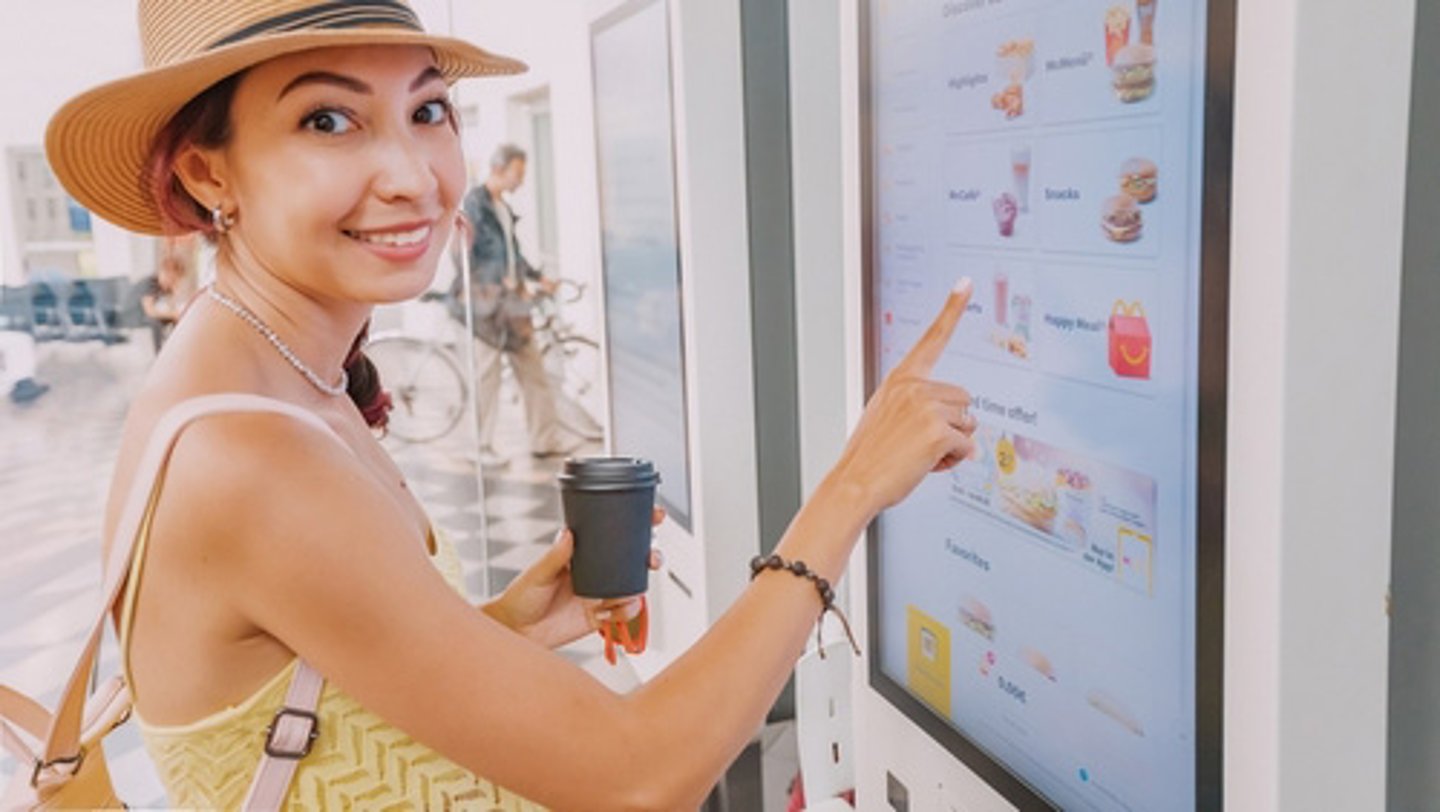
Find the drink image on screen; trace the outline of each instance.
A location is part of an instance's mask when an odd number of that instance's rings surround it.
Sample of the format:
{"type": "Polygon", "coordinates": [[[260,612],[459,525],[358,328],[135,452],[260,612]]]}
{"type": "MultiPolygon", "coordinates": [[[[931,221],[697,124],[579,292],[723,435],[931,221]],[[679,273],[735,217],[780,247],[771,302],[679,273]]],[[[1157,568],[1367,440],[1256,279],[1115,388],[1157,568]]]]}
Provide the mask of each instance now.
{"type": "Polygon", "coordinates": [[[1012,308],[1014,316],[1014,329],[1016,336],[1028,342],[1031,338],[1031,321],[1032,299],[1028,294],[1015,293],[1012,299],[1012,308]]]}
{"type": "Polygon", "coordinates": [[[1009,193],[1002,193],[993,199],[992,205],[999,233],[1002,237],[1013,237],[1015,224],[1019,211],[1019,207],[1015,197],[1009,193]]]}
{"type": "Polygon", "coordinates": [[[1093,507],[1093,493],[1089,476],[1083,471],[1074,468],[1062,467],[1056,473],[1059,502],[1059,535],[1077,548],[1082,550],[1088,538],[1090,520],[1093,507]]]}
{"type": "Polygon", "coordinates": [[[997,273],[994,277],[993,283],[994,289],[994,318],[997,325],[1006,326],[1007,322],[1009,295],[1009,279],[1006,273],[997,273]]]}
{"type": "Polygon", "coordinates": [[[1117,53],[1114,60],[1112,82],[1117,98],[1123,103],[1135,103],[1148,98],[1153,94],[1155,81],[1154,70],[1156,57],[1153,46],[1141,44],[1127,46],[1117,53]]]}
{"type": "Polygon", "coordinates": [[[567,460],[559,476],[564,520],[574,537],[571,571],[573,589],[577,596],[595,598],[616,598],[643,594],[647,590],[655,490],[661,478],[649,461],[631,457],[586,457],[567,460]]]}
{"type": "Polygon", "coordinates": [[[1154,45],[1154,29],[1157,0],[1137,0],[1137,11],[1140,28],[1140,42],[1145,45],[1154,45]]]}
{"type": "Polygon", "coordinates": [[[1029,145],[1012,147],[1011,154],[1012,179],[1015,199],[1017,199],[1020,212],[1028,212],[1030,170],[1031,166],[1031,154],[1029,145]]]}
{"type": "Polygon", "coordinates": [[[1129,44],[1129,40],[1131,21],[1131,13],[1127,8],[1121,5],[1113,5],[1107,11],[1104,24],[1105,28],[1106,60],[1108,65],[1113,65],[1116,56],[1120,50],[1129,44]]]}

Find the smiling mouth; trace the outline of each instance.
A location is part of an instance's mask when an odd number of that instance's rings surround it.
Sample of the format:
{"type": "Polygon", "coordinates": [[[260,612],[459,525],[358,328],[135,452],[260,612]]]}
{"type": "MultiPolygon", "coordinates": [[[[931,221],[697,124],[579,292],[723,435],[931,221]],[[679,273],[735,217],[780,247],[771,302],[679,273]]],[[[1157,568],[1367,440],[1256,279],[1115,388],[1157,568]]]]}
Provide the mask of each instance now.
{"type": "Polygon", "coordinates": [[[411,230],[398,232],[394,231],[360,231],[344,230],[345,234],[355,240],[366,243],[391,247],[411,247],[422,243],[429,237],[432,229],[430,225],[425,225],[411,230]]]}

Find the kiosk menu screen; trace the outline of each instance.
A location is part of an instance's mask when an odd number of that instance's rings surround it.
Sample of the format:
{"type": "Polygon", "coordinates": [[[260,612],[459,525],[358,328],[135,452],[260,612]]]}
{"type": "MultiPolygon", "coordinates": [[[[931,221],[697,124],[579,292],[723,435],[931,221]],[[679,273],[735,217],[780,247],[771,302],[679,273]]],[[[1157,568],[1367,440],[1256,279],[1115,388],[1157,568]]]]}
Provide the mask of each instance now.
{"type": "Polygon", "coordinates": [[[979,455],[925,481],[911,498],[878,518],[871,537],[872,683],[1018,805],[1101,810],[1191,810],[1197,805],[1198,674],[1206,674],[1197,654],[1201,512],[1200,385],[1203,354],[1219,351],[1202,334],[1204,274],[1224,272],[1203,259],[1207,190],[1217,167],[1206,167],[1207,2],[1196,0],[875,0],[867,4],[869,292],[872,376],[886,374],[921,334],[958,278],[972,277],[975,295],[934,375],[971,390],[979,455]]]}
{"type": "Polygon", "coordinates": [[[668,8],[665,1],[644,0],[624,5],[592,26],[592,62],[601,226],[612,446],[615,452],[650,458],[662,474],[657,494],[672,520],[689,530],[691,510],[680,256],[678,236],[670,70],[668,8]]]}

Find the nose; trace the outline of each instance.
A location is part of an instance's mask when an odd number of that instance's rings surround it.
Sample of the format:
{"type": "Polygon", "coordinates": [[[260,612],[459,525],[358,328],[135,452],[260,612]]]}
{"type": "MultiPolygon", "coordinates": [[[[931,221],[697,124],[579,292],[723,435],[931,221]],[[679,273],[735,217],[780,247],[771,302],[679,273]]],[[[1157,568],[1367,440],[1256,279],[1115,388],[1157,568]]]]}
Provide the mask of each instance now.
{"type": "Polygon", "coordinates": [[[439,186],[437,163],[439,156],[433,154],[436,147],[409,133],[396,133],[378,140],[375,144],[375,174],[372,184],[375,194],[383,200],[422,200],[435,195],[439,186]]]}

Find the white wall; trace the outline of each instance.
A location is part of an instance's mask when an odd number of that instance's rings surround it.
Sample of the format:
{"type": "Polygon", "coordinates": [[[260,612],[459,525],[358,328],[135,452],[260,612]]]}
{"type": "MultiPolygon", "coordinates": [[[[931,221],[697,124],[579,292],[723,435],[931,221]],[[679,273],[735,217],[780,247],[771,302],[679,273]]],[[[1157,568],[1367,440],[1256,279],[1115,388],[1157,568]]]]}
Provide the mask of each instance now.
{"type": "MultiPolygon", "coordinates": [[[[7,3],[5,22],[0,29],[0,156],[10,147],[34,147],[43,144],[45,126],[53,112],[69,97],[100,82],[137,70],[141,64],[133,3],[110,0],[48,0],[44,3],[7,3]]],[[[17,238],[8,172],[0,172],[0,279],[6,284],[22,284],[22,260],[17,238]]],[[[131,275],[133,250],[124,233],[97,218],[95,226],[97,272],[102,276],[131,275]]]]}

